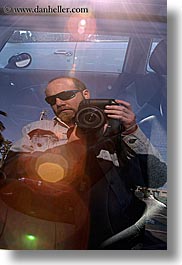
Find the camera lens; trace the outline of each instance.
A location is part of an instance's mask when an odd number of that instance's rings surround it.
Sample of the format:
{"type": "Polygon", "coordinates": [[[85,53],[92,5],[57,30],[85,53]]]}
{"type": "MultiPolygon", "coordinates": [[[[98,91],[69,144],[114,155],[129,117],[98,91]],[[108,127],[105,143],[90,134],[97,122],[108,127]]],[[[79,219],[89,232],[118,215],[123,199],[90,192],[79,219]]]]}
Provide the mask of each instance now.
{"type": "Polygon", "coordinates": [[[96,113],[89,113],[85,114],[85,115],[84,119],[85,117],[85,122],[89,123],[87,124],[95,122],[96,118],[97,120],[97,115],[94,114],[96,113]]]}
{"type": "Polygon", "coordinates": [[[86,132],[86,133],[90,132],[90,129],[98,129],[102,127],[105,123],[106,122],[106,118],[102,110],[96,107],[88,106],[90,107],[86,107],[78,111],[77,115],[76,116],[76,122],[79,128],[80,128],[86,132]]]}

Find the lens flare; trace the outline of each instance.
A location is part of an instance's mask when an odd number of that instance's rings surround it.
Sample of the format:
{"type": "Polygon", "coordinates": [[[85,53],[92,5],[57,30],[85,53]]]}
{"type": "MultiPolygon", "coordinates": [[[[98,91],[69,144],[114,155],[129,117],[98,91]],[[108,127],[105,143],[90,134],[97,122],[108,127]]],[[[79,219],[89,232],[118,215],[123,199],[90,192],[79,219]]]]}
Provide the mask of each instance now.
{"type": "Polygon", "coordinates": [[[37,236],[36,236],[32,234],[24,234],[22,238],[23,249],[28,249],[30,250],[37,249],[38,245],[38,241],[39,241],[37,236]]]}
{"type": "Polygon", "coordinates": [[[45,162],[47,163],[40,164],[38,167],[37,172],[40,177],[45,181],[54,183],[63,179],[64,177],[64,168],[57,164],[53,163],[45,162]]]}
{"type": "Polygon", "coordinates": [[[35,168],[37,173],[41,179],[48,182],[53,183],[57,182],[63,179],[66,175],[68,167],[68,163],[64,157],[60,155],[56,154],[46,153],[37,158],[36,164],[35,168]]]}
{"type": "Polygon", "coordinates": [[[26,239],[30,241],[35,241],[36,240],[36,236],[35,236],[31,234],[27,234],[26,236],[25,234],[26,239]]]}
{"type": "Polygon", "coordinates": [[[81,27],[82,26],[85,27],[86,25],[86,20],[85,19],[81,19],[79,23],[81,27]]]}
{"type": "Polygon", "coordinates": [[[85,40],[86,37],[87,39],[87,35],[96,33],[96,20],[93,14],[91,13],[88,14],[74,15],[73,15],[69,18],[66,31],[67,31],[72,34],[72,36],[75,41],[81,41],[85,40]]]}

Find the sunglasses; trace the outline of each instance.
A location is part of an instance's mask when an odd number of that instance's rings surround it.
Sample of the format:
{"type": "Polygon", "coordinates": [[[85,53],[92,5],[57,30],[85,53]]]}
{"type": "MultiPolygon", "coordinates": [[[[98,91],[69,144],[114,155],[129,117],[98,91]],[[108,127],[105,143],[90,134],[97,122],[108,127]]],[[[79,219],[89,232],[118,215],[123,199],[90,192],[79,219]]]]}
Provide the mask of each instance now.
{"type": "Polygon", "coordinates": [[[66,90],[68,91],[63,91],[59,93],[52,96],[49,96],[45,98],[45,100],[48,104],[52,105],[56,104],[56,98],[58,98],[62,100],[68,100],[74,98],[76,95],[76,93],[81,92],[83,91],[80,90],[66,90]]]}

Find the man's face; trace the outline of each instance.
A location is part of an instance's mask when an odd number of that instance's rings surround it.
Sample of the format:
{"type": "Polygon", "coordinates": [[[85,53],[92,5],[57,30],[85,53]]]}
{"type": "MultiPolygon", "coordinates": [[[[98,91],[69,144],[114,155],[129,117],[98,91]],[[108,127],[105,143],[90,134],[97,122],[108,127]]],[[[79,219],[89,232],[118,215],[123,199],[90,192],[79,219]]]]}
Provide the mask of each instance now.
{"type": "MultiPolygon", "coordinates": [[[[55,102],[56,103],[51,106],[56,116],[60,118],[61,120],[69,125],[71,125],[72,119],[74,118],[79,106],[80,102],[85,98],[89,98],[89,92],[86,90],[78,92],[74,95],[76,96],[72,98],[67,100],[63,100],[59,98],[56,98],[55,102]]],[[[64,78],[65,79],[58,79],[50,83],[46,89],[45,94],[46,92],[46,97],[52,96],[64,91],[73,90],[77,89],[79,88],[75,88],[75,86],[72,80],[64,78]]]]}

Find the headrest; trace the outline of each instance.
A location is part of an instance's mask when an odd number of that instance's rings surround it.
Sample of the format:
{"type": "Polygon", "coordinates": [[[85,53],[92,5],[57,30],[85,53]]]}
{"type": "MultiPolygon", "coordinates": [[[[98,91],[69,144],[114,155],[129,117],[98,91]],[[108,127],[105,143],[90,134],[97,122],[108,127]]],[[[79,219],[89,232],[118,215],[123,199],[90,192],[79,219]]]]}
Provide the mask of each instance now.
{"type": "Polygon", "coordinates": [[[165,40],[161,40],[163,41],[160,41],[153,51],[150,57],[149,62],[150,67],[158,74],[163,75],[167,75],[167,41],[165,40]]]}

